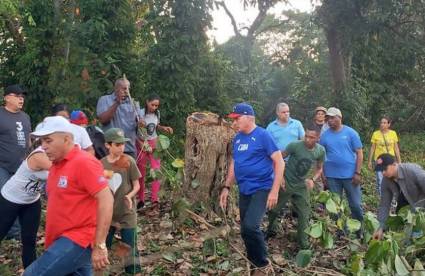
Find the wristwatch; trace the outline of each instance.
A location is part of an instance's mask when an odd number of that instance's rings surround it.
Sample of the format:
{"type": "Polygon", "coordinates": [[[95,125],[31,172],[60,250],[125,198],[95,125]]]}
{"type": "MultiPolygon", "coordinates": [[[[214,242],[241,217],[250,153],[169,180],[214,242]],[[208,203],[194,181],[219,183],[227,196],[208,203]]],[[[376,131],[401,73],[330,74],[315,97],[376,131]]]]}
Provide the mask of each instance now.
{"type": "Polygon", "coordinates": [[[95,244],[95,247],[102,250],[106,250],[107,249],[106,244],[104,241],[103,243],[101,243],[95,244]]]}

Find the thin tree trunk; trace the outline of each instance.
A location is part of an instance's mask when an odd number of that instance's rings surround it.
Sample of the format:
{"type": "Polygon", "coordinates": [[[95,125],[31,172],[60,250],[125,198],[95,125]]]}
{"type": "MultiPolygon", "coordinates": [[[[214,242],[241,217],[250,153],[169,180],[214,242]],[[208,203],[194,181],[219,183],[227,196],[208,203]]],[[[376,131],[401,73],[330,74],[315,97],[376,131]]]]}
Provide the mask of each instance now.
{"type": "Polygon", "coordinates": [[[341,93],[345,87],[347,79],[346,75],[346,71],[343,52],[341,39],[337,30],[336,27],[331,26],[326,29],[326,35],[328,44],[329,52],[330,64],[330,68],[332,79],[333,89],[336,99],[340,99],[341,93]]]}

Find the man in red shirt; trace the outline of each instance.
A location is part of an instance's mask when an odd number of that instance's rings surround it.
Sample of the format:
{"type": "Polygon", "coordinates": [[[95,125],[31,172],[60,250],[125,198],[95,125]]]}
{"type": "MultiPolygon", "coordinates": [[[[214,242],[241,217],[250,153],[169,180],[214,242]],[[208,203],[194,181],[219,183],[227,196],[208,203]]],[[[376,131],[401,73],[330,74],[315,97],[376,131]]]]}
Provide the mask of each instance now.
{"type": "Polygon", "coordinates": [[[40,138],[42,142],[42,147],[53,164],[49,172],[47,183],[47,192],[48,196],[45,245],[46,251],[24,271],[24,275],[46,275],[66,275],[70,274],[85,275],[92,275],[92,265],[95,270],[103,270],[109,263],[105,242],[111,220],[113,209],[113,196],[103,175],[103,167],[100,162],[91,155],[74,145],[70,122],[59,116],[45,118],[32,135],[40,138]]]}

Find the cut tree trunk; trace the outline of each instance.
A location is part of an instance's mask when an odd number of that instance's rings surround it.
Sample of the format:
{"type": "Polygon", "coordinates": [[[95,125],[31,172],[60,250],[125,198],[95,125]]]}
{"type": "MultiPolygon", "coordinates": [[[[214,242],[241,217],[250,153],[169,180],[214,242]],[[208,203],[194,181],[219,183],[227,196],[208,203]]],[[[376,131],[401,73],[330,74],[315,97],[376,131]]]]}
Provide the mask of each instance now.
{"type": "MultiPolygon", "coordinates": [[[[236,132],[231,128],[231,124],[216,114],[204,112],[197,112],[192,114],[187,118],[186,125],[185,160],[185,169],[184,194],[193,206],[202,206],[207,211],[213,211],[220,215],[219,198],[219,194],[226,178],[229,158],[231,154],[231,142],[236,132]]],[[[230,200],[229,208],[234,209],[234,201],[230,200]]]]}

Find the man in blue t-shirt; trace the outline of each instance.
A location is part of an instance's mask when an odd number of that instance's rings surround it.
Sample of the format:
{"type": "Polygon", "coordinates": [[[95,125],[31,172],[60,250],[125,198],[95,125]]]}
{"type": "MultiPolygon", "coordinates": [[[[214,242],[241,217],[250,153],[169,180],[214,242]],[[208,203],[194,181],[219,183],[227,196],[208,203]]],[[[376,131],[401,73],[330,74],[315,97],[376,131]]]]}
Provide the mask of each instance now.
{"type": "Polygon", "coordinates": [[[363,222],[363,212],[361,202],[361,170],[363,159],[363,155],[362,144],[359,135],[354,129],[342,124],[342,114],[340,110],[334,107],[332,107],[327,110],[326,117],[330,128],[324,132],[320,139],[320,144],[323,145],[326,151],[326,158],[324,164],[324,181],[331,192],[339,194],[341,196],[344,189],[346,194],[353,218],[363,222]]]}
{"type": "Polygon", "coordinates": [[[241,226],[241,235],[246,247],[248,259],[255,265],[258,273],[270,269],[270,265],[267,259],[267,251],[263,233],[260,229],[261,223],[267,209],[271,209],[276,205],[280,186],[283,185],[283,176],[284,164],[281,153],[269,133],[263,128],[256,126],[255,121],[255,114],[253,109],[249,104],[241,103],[235,106],[232,113],[227,116],[233,119],[233,125],[238,131],[233,140],[233,157],[230,161],[227,178],[220,195],[220,207],[225,208],[227,204],[227,199],[231,186],[236,178],[240,193],[239,198],[239,202],[241,226]]]}
{"type": "Polygon", "coordinates": [[[284,103],[278,103],[276,107],[276,111],[277,119],[273,121],[268,125],[266,129],[271,134],[277,145],[279,149],[283,152],[286,148],[288,144],[294,141],[301,140],[303,139],[305,134],[304,129],[300,121],[297,120],[290,117],[290,113],[288,104],[284,103]]]}

